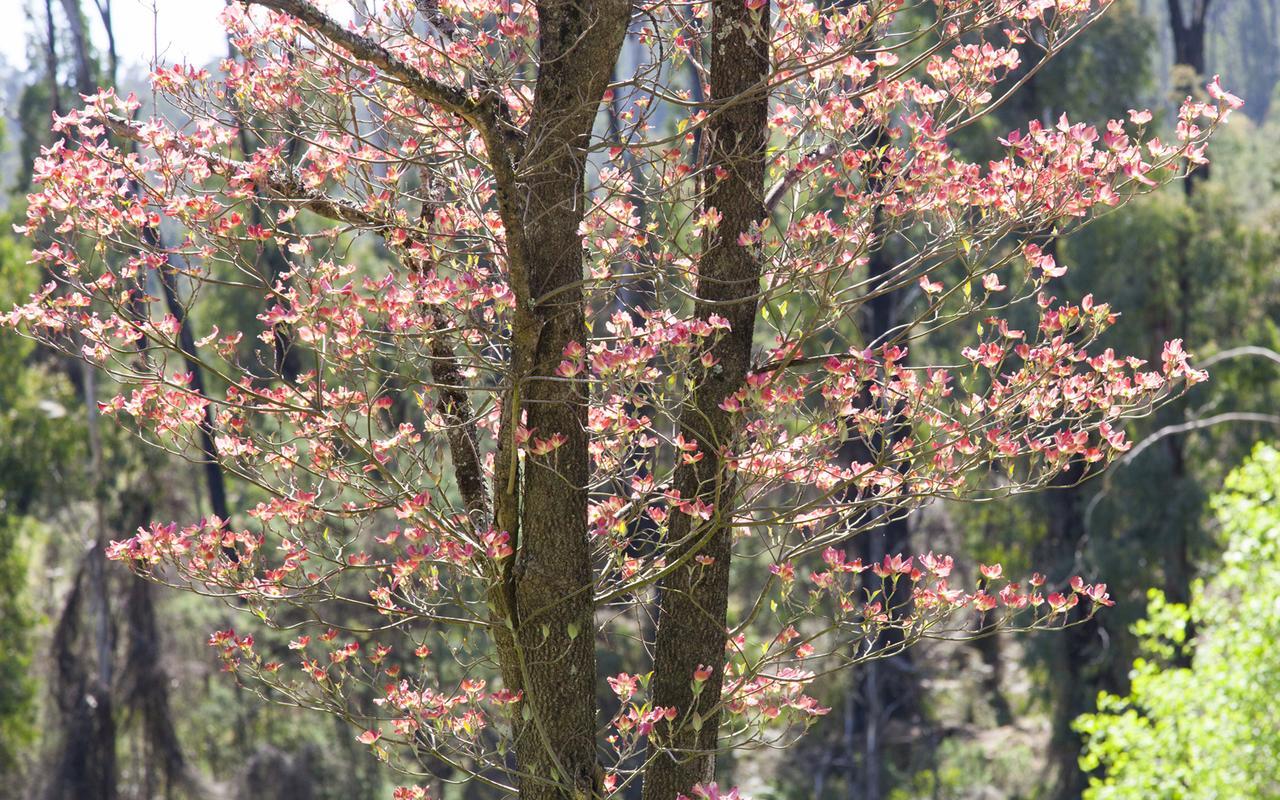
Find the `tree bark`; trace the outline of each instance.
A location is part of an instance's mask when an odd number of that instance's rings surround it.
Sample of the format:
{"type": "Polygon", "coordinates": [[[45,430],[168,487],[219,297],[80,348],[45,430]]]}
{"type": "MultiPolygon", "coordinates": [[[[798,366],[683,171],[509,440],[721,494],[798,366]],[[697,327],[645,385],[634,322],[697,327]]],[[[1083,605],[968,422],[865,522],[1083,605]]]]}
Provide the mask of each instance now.
{"type": "Polygon", "coordinates": [[[586,390],[582,385],[554,376],[566,346],[585,337],[585,300],[582,286],[583,248],[579,227],[586,210],[585,165],[590,134],[629,22],[630,0],[589,3],[549,0],[538,4],[540,65],[526,137],[513,162],[513,185],[498,177],[500,201],[508,228],[508,260],[516,306],[511,341],[511,385],[505,397],[493,496],[496,528],[510,534],[516,554],[509,558],[495,602],[499,612],[498,651],[507,687],[524,692],[516,749],[522,799],[588,798],[598,793],[601,774],[595,754],[596,684],[592,563],[587,521],[589,467],[586,390]],[[520,454],[514,442],[521,424],[537,439],[563,437],[563,443],[547,455],[520,454]]]}
{"type": "Polygon", "coordinates": [[[653,696],[656,706],[675,707],[682,716],[664,732],[670,737],[661,747],[651,743],[651,762],[644,779],[643,800],[668,800],[713,777],[724,675],[727,609],[735,483],[726,461],[735,435],[735,422],[720,403],[742,386],[749,368],[761,273],[759,258],[738,238],[765,219],[764,188],[766,161],[770,24],[768,7],[752,11],[740,0],[712,1],[710,106],[713,115],[706,132],[708,174],[721,173],[708,190],[706,204],[723,215],[715,231],[707,232],[696,287],[696,315],[703,320],[715,314],[728,319],[731,328],[712,346],[716,364],[701,375],[680,424],[684,437],[697,443],[702,460],[678,467],[673,482],[683,498],[697,497],[714,507],[712,518],[698,526],[688,514],[672,514],[668,536],[676,548],[668,558],[684,562],[659,583],[660,607],[654,659],[653,696]],[[696,696],[692,688],[693,672],[703,664],[713,671],[696,696]],[[706,564],[693,559],[695,553],[715,560],[706,564]]]}

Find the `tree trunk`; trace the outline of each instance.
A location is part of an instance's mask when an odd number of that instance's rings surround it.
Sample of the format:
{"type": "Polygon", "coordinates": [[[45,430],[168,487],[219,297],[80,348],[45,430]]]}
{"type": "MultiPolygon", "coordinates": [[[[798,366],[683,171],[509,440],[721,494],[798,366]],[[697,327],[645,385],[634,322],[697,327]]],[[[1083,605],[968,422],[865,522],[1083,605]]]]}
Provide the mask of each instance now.
{"type": "MultiPolygon", "coordinates": [[[[1210,0],[1190,0],[1190,10],[1184,14],[1183,0],[1167,0],[1174,54],[1173,59],[1175,67],[1180,64],[1191,69],[1191,85],[1183,87],[1180,83],[1174,86],[1174,91],[1193,92],[1202,87],[1207,65],[1206,60],[1207,16],[1210,0]]],[[[1196,184],[1209,176],[1209,164],[1203,164],[1194,167],[1187,175],[1182,186],[1188,198],[1194,193],[1196,184]]]]}
{"type": "MultiPolygon", "coordinates": [[[[913,720],[919,709],[919,691],[909,650],[884,659],[871,660],[852,674],[850,727],[846,740],[847,797],[880,800],[888,789],[884,776],[886,729],[893,720],[913,720]]],[[[891,282],[894,263],[887,248],[890,231],[880,208],[875,208],[872,219],[874,246],[867,263],[868,284],[874,295],[866,299],[860,324],[862,337],[869,347],[882,347],[895,338],[895,329],[900,323],[898,307],[902,300],[901,292],[883,292],[883,284],[891,282]]],[[[846,556],[872,565],[909,549],[909,526],[905,515],[887,507],[880,508],[881,521],[846,544],[846,556]]],[[[863,441],[853,429],[840,454],[845,468],[859,462],[876,463],[900,435],[901,418],[893,417],[872,442],[863,441]]],[[[898,616],[909,616],[912,602],[909,585],[887,581],[867,571],[862,577],[865,592],[882,591],[886,609],[898,616]]],[[[873,648],[882,649],[902,644],[903,632],[891,629],[879,634],[873,648]]],[[[867,148],[874,150],[890,143],[886,131],[882,128],[868,135],[867,148]]],[[[876,195],[884,190],[884,182],[873,174],[867,180],[867,191],[876,195]]],[[[859,489],[851,486],[845,499],[852,504],[859,499],[859,489]]],[[[862,401],[869,405],[878,402],[868,391],[862,401]]]]}
{"type": "Polygon", "coordinates": [[[91,62],[89,57],[90,45],[79,0],[61,0],[62,7],[76,48],[75,59],[76,89],[82,94],[93,94],[97,88],[93,79],[91,62]]]}
{"type": "MultiPolygon", "coordinates": [[[[104,509],[103,466],[95,372],[83,363],[69,359],[66,369],[84,404],[89,460],[86,470],[91,484],[92,511],[91,534],[55,627],[50,645],[52,662],[51,691],[56,709],[58,743],[52,757],[50,774],[39,796],[55,800],[66,796],[92,800],[114,800],[117,796],[118,769],[112,692],[115,635],[104,551],[108,538],[104,509]],[[85,621],[92,621],[91,634],[81,629],[85,621]]],[[[60,0],[75,43],[76,89],[83,93],[93,92],[87,38],[77,0],[60,0]]],[[[46,36],[45,62],[52,112],[62,113],[56,28],[51,0],[45,0],[46,36]]]]}
{"type": "Polygon", "coordinates": [[[710,106],[714,115],[707,128],[708,174],[725,174],[708,189],[706,204],[723,215],[716,230],[707,234],[696,287],[696,315],[704,320],[715,314],[728,319],[730,330],[712,346],[716,363],[700,379],[680,426],[685,437],[696,442],[703,459],[678,467],[673,482],[683,498],[698,497],[713,507],[713,517],[702,525],[694,525],[692,516],[676,512],[670,520],[669,540],[680,545],[668,558],[684,562],[659,583],[661,604],[655,645],[653,695],[656,706],[675,707],[682,716],[670,729],[669,752],[656,753],[644,779],[643,800],[670,800],[696,783],[713,779],[725,658],[726,624],[735,485],[725,461],[735,435],[734,421],[720,404],[743,385],[749,366],[761,271],[758,256],[738,239],[764,219],[764,182],[766,161],[770,24],[768,7],[753,12],[740,0],[712,1],[710,106]],[[691,684],[695,670],[703,664],[713,669],[696,698],[691,684]],[[692,559],[695,553],[715,559],[708,565],[692,559]],[[695,712],[702,723],[695,730],[695,712]]]}
{"type": "MultiPolygon", "coordinates": [[[[1071,725],[1079,715],[1093,710],[1097,690],[1096,662],[1099,626],[1095,619],[1047,636],[1052,713],[1048,760],[1052,789],[1048,796],[1054,800],[1078,800],[1087,786],[1087,777],[1078,764],[1083,742],[1080,736],[1071,725]]],[[[1046,495],[1048,530],[1041,552],[1037,554],[1050,571],[1050,584],[1060,583],[1075,573],[1080,549],[1084,542],[1084,493],[1076,484],[1082,477],[1081,470],[1077,467],[1063,473],[1046,495]]]]}
{"type": "Polygon", "coordinates": [[[1188,13],[1184,13],[1183,0],[1167,0],[1170,18],[1174,55],[1174,63],[1191,67],[1197,76],[1204,75],[1206,68],[1206,20],[1210,0],[1191,0],[1191,7],[1188,13]]]}
{"type": "Polygon", "coordinates": [[[57,713],[59,742],[40,796],[46,800],[61,800],[74,797],[78,800],[114,800],[118,797],[117,782],[119,772],[116,753],[116,731],[110,687],[110,664],[105,667],[107,682],[103,681],[104,666],[100,663],[96,672],[89,669],[90,664],[84,653],[88,648],[87,637],[81,630],[82,617],[86,615],[86,598],[91,605],[95,599],[84,597],[93,559],[86,556],[78,569],[54,630],[50,646],[52,663],[51,690],[57,713]]]}
{"type": "Polygon", "coordinates": [[[51,111],[61,117],[64,113],[61,102],[61,88],[58,76],[58,66],[56,26],[54,21],[52,7],[52,0],[46,0],[44,5],[45,11],[46,35],[44,56],[47,82],[49,86],[51,111]]]}
{"type": "MultiPolygon", "coordinates": [[[[1158,509],[1159,516],[1163,518],[1162,561],[1165,595],[1170,602],[1186,605],[1190,602],[1195,571],[1191,558],[1192,542],[1203,510],[1203,501],[1194,490],[1194,481],[1189,473],[1186,454],[1186,439],[1182,436],[1168,436],[1162,443],[1168,456],[1168,478],[1169,500],[1158,509]]],[[[1164,341],[1176,338],[1187,340],[1190,330],[1190,307],[1194,300],[1191,257],[1191,234],[1188,228],[1179,231],[1180,244],[1173,265],[1176,270],[1175,293],[1171,305],[1161,310],[1161,318],[1155,327],[1158,337],[1152,344],[1152,357],[1159,353],[1164,341]]],[[[1187,397],[1180,397],[1170,403],[1160,416],[1166,419],[1187,419],[1190,414],[1187,397]]],[[[1171,665],[1181,668],[1191,667],[1192,651],[1189,646],[1176,649],[1171,665]]],[[[1184,186],[1189,204],[1194,196],[1199,179],[1207,177],[1198,170],[1187,176],[1184,186]]],[[[1186,629],[1187,641],[1193,640],[1196,634],[1195,620],[1189,620],[1186,629]]]]}
{"type": "MultiPolygon", "coordinates": [[[[1191,0],[1190,14],[1183,14],[1182,0],[1168,0],[1175,65],[1185,65],[1193,71],[1195,83],[1200,83],[1207,69],[1206,56],[1207,13],[1211,0],[1191,0]]],[[[1189,555],[1191,522],[1184,517],[1185,511],[1169,523],[1170,534],[1164,551],[1165,591],[1171,601],[1185,603],[1189,601],[1192,572],[1189,555]]],[[[1185,338],[1188,330],[1192,292],[1189,258],[1189,243],[1183,243],[1178,252],[1175,304],[1166,310],[1160,333],[1165,338],[1185,338]]],[[[1184,439],[1177,435],[1165,439],[1165,447],[1169,455],[1171,486],[1180,489],[1187,479],[1184,439]]],[[[1190,205],[1200,183],[1209,177],[1209,164],[1197,166],[1188,173],[1183,184],[1186,199],[1190,205]]],[[[1173,403],[1169,411],[1185,417],[1187,401],[1183,398],[1173,403]]],[[[1175,665],[1184,667],[1190,664],[1190,651],[1183,650],[1175,659],[1175,665]]],[[[1153,352],[1160,352],[1161,341],[1153,342],[1153,352]]],[[[1183,230],[1180,236],[1189,238],[1189,231],[1183,230]]],[[[1194,636],[1194,628],[1190,628],[1187,635],[1194,636]]]]}
{"type": "MultiPolygon", "coordinates": [[[[178,294],[175,271],[168,264],[156,269],[168,312],[179,322],[179,345],[185,367],[191,376],[190,388],[198,396],[207,400],[210,396],[204,380],[204,370],[197,358],[195,340],[186,308],[178,294]]],[[[212,514],[218,517],[222,525],[228,524],[230,517],[224,474],[213,435],[214,403],[209,403],[204,410],[202,422],[198,426],[198,441],[202,456],[201,466],[205,481],[212,514]]],[[[147,228],[144,235],[151,239],[150,244],[158,250],[163,249],[159,229],[147,228]]],[[[227,555],[231,556],[236,552],[230,549],[227,555]]]]}
{"type": "Polygon", "coordinates": [[[588,444],[586,390],[582,385],[554,377],[567,344],[584,339],[583,247],[579,227],[586,209],[585,174],[586,152],[591,130],[629,22],[630,4],[624,0],[587,4],[550,0],[538,4],[540,67],[524,149],[514,162],[515,185],[500,190],[501,201],[518,219],[516,228],[508,227],[508,260],[517,304],[511,339],[511,386],[506,396],[494,488],[496,527],[511,535],[516,554],[507,561],[504,584],[495,600],[506,631],[498,631],[499,652],[507,688],[523,691],[521,716],[527,720],[517,733],[516,750],[522,799],[585,798],[598,793],[601,774],[595,757],[596,685],[592,564],[587,521],[588,444]],[[563,436],[562,445],[544,456],[520,455],[513,439],[522,423],[536,440],[563,436]]]}

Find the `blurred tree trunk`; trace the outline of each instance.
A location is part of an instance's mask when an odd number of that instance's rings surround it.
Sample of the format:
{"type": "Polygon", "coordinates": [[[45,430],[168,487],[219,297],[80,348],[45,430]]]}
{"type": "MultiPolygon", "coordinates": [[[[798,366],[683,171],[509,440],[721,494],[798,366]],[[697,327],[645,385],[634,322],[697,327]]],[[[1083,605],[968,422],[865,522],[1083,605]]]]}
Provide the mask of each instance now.
{"type": "MultiPolygon", "coordinates": [[[[295,339],[286,325],[275,325],[271,330],[274,352],[274,373],[284,381],[294,383],[303,370],[295,339]]],[[[277,285],[287,291],[291,286],[290,265],[277,240],[273,238],[261,243],[261,257],[267,269],[264,277],[272,290],[265,295],[268,306],[273,300],[277,285]]],[[[236,101],[233,105],[241,153],[245,160],[251,160],[260,145],[247,109],[236,101]]],[[[283,156],[286,163],[294,166],[298,153],[298,136],[288,134],[283,156]]],[[[260,203],[251,203],[249,207],[250,223],[256,225],[267,225],[260,203]]],[[[286,239],[295,235],[296,227],[292,220],[272,223],[286,239]]],[[[228,37],[227,46],[229,60],[238,60],[237,51],[228,37]]]]}
{"type": "Polygon", "coordinates": [[[116,732],[110,683],[110,664],[98,665],[103,669],[91,670],[84,653],[82,618],[85,610],[90,558],[84,558],[81,563],[54,629],[51,650],[53,665],[49,679],[57,732],[49,737],[57,742],[42,790],[36,796],[51,800],[115,800],[117,796],[118,767],[116,757],[116,732]]]}
{"type": "MultiPolygon", "coordinates": [[[[117,795],[118,766],[116,752],[117,734],[113,710],[113,683],[116,640],[105,550],[109,540],[100,420],[98,411],[96,373],[79,362],[72,367],[84,406],[89,452],[88,477],[91,485],[92,513],[88,543],[55,628],[51,649],[55,668],[51,683],[59,734],[53,775],[45,785],[44,796],[52,800],[70,796],[90,800],[113,800],[117,795]],[[91,620],[92,632],[84,635],[82,623],[91,620]]],[[[81,95],[94,93],[88,37],[78,0],[62,0],[62,7],[74,46],[73,58],[76,89],[81,95]]],[[[59,62],[56,50],[56,25],[49,13],[46,61],[51,86],[58,83],[59,62]]]]}
{"type": "MultiPolygon", "coordinates": [[[[1047,676],[1050,690],[1051,724],[1047,762],[1052,800],[1078,800],[1087,785],[1087,778],[1078,765],[1083,742],[1071,725],[1080,714],[1093,710],[1098,689],[1100,628],[1095,619],[1081,624],[1045,636],[1047,676]]],[[[1085,537],[1085,492],[1077,484],[1082,478],[1082,470],[1077,465],[1061,475],[1044,497],[1047,533],[1036,554],[1036,562],[1044,564],[1051,585],[1060,585],[1079,571],[1085,537]]]]}
{"type": "Polygon", "coordinates": [[[57,51],[57,31],[53,13],[52,0],[45,0],[44,5],[46,29],[44,43],[44,57],[47,83],[49,88],[51,110],[54,114],[63,115],[63,109],[61,101],[61,87],[58,74],[59,62],[57,51]]]}
{"type": "MultiPolygon", "coordinates": [[[[852,673],[851,695],[845,702],[846,792],[849,799],[882,800],[892,788],[885,776],[885,766],[896,752],[888,747],[887,735],[893,726],[908,727],[920,722],[920,687],[910,649],[884,659],[872,660],[852,673]]],[[[910,551],[909,528],[906,515],[882,509],[883,521],[846,543],[848,560],[860,559],[867,564],[879,563],[887,556],[910,551]]],[[[861,337],[868,347],[878,347],[891,340],[900,322],[899,306],[903,301],[901,292],[880,292],[867,299],[860,322],[861,337]]],[[[879,209],[871,220],[876,248],[868,255],[868,285],[873,291],[889,278],[893,265],[879,209]]],[[[856,462],[873,463],[879,457],[876,451],[891,447],[900,433],[897,419],[892,418],[879,440],[868,444],[857,438],[850,438],[841,452],[846,467],[856,462]]],[[[883,590],[886,609],[896,609],[895,616],[908,614],[911,602],[910,589],[906,582],[889,584],[868,571],[861,575],[867,591],[883,590]]],[[[874,646],[877,650],[901,643],[901,631],[892,630],[881,633],[874,646]]],[[[885,131],[880,131],[868,147],[875,148],[885,143],[885,131]]],[[[867,179],[870,192],[881,190],[874,177],[867,179]]],[[[865,403],[877,402],[868,394],[865,403]]]]}
{"type": "MultiPolygon", "coordinates": [[[[118,728],[116,713],[123,705],[139,715],[144,753],[142,787],[147,797],[169,797],[180,787],[191,797],[205,793],[198,775],[192,770],[180,746],[169,696],[169,678],[162,664],[159,626],[149,583],[110,567],[104,553],[111,537],[149,522],[156,485],[115,492],[106,477],[96,373],[79,362],[70,362],[85,408],[90,461],[88,471],[93,501],[92,536],[54,630],[52,653],[55,666],[50,682],[58,724],[52,773],[41,794],[50,800],[74,797],[92,800],[113,800],[119,795],[118,728]],[[127,641],[122,669],[117,670],[118,645],[115,595],[122,600],[127,641]],[[85,631],[85,621],[91,621],[92,632],[85,631]]],[[[83,96],[96,92],[95,69],[85,18],[79,0],[60,0],[71,37],[76,91],[83,96]]],[[[47,32],[45,62],[54,110],[61,113],[58,79],[57,29],[50,0],[46,0],[47,32]]],[[[96,8],[107,32],[110,71],[106,82],[114,83],[117,60],[110,0],[98,0],[96,8]]],[[[227,506],[220,468],[213,464],[216,475],[205,472],[211,505],[225,519],[227,506]]],[[[144,458],[144,472],[158,473],[163,467],[144,458]]],[[[165,291],[176,316],[183,311],[165,291]]],[[[173,286],[161,277],[167,291],[173,286]]]]}
{"type": "Polygon", "coordinates": [[[1174,52],[1174,65],[1185,65],[1191,68],[1197,76],[1204,76],[1206,67],[1206,19],[1211,0],[1167,0],[1174,52]],[[1189,3],[1189,8],[1184,5],[1189,3]]]}
{"type": "Polygon", "coordinates": [[[81,95],[94,94],[97,88],[93,73],[91,55],[91,46],[85,24],[85,19],[79,0],[60,0],[75,49],[74,54],[75,81],[77,90],[81,95]]]}
{"type": "MultiPolygon", "coordinates": [[[[1192,531],[1199,516],[1199,507],[1189,508],[1184,490],[1190,478],[1187,466],[1185,437],[1169,435],[1163,443],[1169,462],[1169,484],[1173,494],[1172,501],[1160,510],[1168,520],[1163,551],[1164,591],[1170,601],[1185,604],[1189,602],[1194,571],[1190,556],[1192,531]]],[[[1186,0],[1190,8],[1184,8],[1184,0],[1167,0],[1174,53],[1175,70],[1183,68],[1181,77],[1175,72],[1175,92],[1197,92],[1203,83],[1207,67],[1206,58],[1207,16],[1211,0],[1186,0]],[[1179,79],[1190,82],[1190,86],[1180,86],[1179,79]]],[[[1155,325],[1156,340],[1152,344],[1153,358],[1158,357],[1163,341],[1176,338],[1185,340],[1190,333],[1191,307],[1194,297],[1191,257],[1191,230],[1178,230],[1180,246],[1176,248],[1176,262],[1172,265],[1176,273],[1173,301],[1155,325]]],[[[1183,188],[1188,205],[1193,205],[1199,185],[1210,177],[1209,164],[1197,166],[1185,178],[1183,188]]],[[[1162,416],[1184,418],[1189,405],[1183,397],[1165,409],[1162,416]]],[[[1190,666],[1190,650],[1183,649],[1175,655],[1175,666],[1190,666]]],[[[1188,638],[1194,637],[1193,623],[1189,623],[1188,638]]]]}
{"type": "MultiPolygon", "coordinates": [[[[1183,94],[1199,94],[1202,90],[1206,74],[1207,14],[1212,0],[1167,0],[1167,6],[1173,50],[1173,62],[1174,66],[1173,89],[1175,96],[1170,99],[1177,104],[1183,94]]],[[[1210,167],[1207,163],[1194,168],[1185,179],[1183,186],[1188,200],[1194,194],[1197,183],[1208,178],[1210,167]]]]}

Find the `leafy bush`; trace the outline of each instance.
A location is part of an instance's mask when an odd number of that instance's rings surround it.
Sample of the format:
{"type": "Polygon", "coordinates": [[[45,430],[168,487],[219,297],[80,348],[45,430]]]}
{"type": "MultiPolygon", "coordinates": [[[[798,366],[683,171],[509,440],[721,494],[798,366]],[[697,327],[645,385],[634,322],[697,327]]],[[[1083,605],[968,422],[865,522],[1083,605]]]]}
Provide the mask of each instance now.
{"type": "Polygon", "coordinates": [[[1260,444],[1250,459],[1233,472],[1213,504],[1227,547],[1218,574],[1197,586],[1189,607],[1167,602],[1159,591],[1152,591],[1149,616],[1135,627],[1146,656],[1135,661],[1129,696],[1102,694],[1098,713],[1080,717],[1075,726],[1088,739],[1081,766],[1097,772],[1086,795],[1087,800],[1203,800],[1277,797],[1280,793],[1276,764],[1280,762],[1280,718],[1274,712],[1274,699],[1280,695],[1280,491],[1280,449],[1260,444]],[[1193,651],[1189,668],[1169,666],[1184,647],[1193,651]]]}

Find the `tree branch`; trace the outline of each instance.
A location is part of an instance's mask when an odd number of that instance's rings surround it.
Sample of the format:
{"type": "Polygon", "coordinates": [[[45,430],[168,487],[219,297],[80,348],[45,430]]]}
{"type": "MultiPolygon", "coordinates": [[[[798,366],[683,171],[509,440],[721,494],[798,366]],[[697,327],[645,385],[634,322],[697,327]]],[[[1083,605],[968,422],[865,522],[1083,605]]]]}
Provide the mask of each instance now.
{"type": "MultiPolygon", "coordinates": [[[[513,122],[509,107],[498,92],[488,88],[482,80],[477,82],[486,90],[478,97],[473,97],[463,90],[436,81],[402,60],[381,44],[349,29],[313,6],[306,0],[237,0],[245,5],[257,5],[295,16],[319,35],[345,49],[357,58],[374,65],[422,100],[435,104],[459,116],[480,134],[488,154],[488,165],[493,174],[500,215],[507,230],[508,264],[515,285],[519,285],[524,272],[526,256],[522,238],[521,205],[516,199],[517,184],[514,164],[523,151],[525,136],[513,122]]],[[[328,210],[347,214],[347,209],[340,206],[328,210]]]]}
{"type": "Polygon", "coordinates": [[[1121,458],[1116,461],[1116,467],[1128,464],[1147,448],[1156,442],[1169,436],[1201,429],[1228,422],[1253,422],[1280,426],[1280,415],[1267,414],[1256,412],[1227,412],[1205,418],[1162,427],[1143,439],[1121,458]]]}
{"type": "MultiPolygon", "coordinates": [[[[355,57],[376,66],[422,100],[435,104],[459,116],[479,131],[490,148],[501,144],[515,129],[508,124],[509,115],[499,96],[491,91],[475,99],[463,90],[434,80],[402,60],[381,44],[346,27],[305,0],[238,0],[245,5],[256,5],[288,14],[304,22],[308,28],[351,53],[355,57]]],[[[499,156],[499,152],[491,149],[491,156],[499,156]]]]}
{"type": "Polygon", "coordinates": [[[1202,369],[1223,361],[1240,357],[1260,357],[1280,364],[1280,353],[1265,347],[1250,345],[1245,345],[1224,350],[1209,357],[1196,366],[1202,369]]]}
{"type": "MultiPolygon", "coordinates": [[[[271,170],[263,173],[255,182],[282,200],[326,218],[377,231],[396,227],[409,228],[410,224],[369,212],[352,202],[331,197],[303,186],[302,182],[290,171],[271,170]]],[[[174,144],[188,155],[195,155],[206,160],[213,171],[225,177],[255,170],[252,164],[198,149],[184,142],[174,144]]],[[[98,117],[113,134],[140,144],[149,144],[140,132],[139,126],[123,117],[112,114],[103,114],[98,117]]]]}
{"type": "Polygon", "coordinates": [[[790,189],[812,170],[828,161],[840,151],[835,142],[828,142],[805,156],[798,165],[787,171],[766,193],[764,199],[764,204],[766,215],[772,214],[781,200],[790,189]]]}

